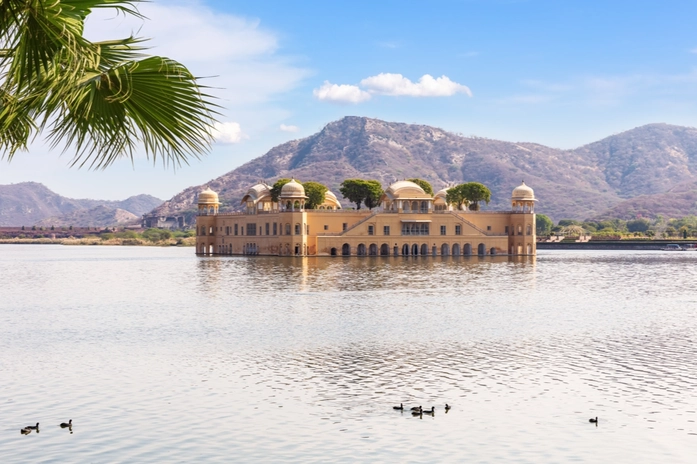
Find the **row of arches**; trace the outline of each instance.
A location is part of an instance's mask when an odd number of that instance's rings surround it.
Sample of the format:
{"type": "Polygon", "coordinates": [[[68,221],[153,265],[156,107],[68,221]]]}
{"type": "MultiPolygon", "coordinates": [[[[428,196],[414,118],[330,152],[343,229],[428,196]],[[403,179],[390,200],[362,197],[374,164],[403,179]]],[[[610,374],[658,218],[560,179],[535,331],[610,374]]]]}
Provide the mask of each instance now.
{"type": "MultiPolygon", "coordinates": [[[[418,244],[403,244],[401,247],[395,246],[391,248],[386,242],[379,246],[374,243],[367,245],[361,242],[355,249],[355,255],[360,256],[390,256],[391,254],[395,256],[451,256],[470,256],[475,251],[470,243],[461,245],[457,243],[450,246],[450,244],[442,244],[440,248],[434,245],[430,247],[426,243],[418,244]]],[[[330,255],[335,256],[339,255],[344,256],[352,256],[352,250],[350,244],[344,243],[339,251],[337,248],[331,248],[330,255]]],[[[476,248],[476,254],[481,256],[486,255],[496,255],[498,250],[494,247],[487,249],[485,243],[479,243],[476,248]]]]}

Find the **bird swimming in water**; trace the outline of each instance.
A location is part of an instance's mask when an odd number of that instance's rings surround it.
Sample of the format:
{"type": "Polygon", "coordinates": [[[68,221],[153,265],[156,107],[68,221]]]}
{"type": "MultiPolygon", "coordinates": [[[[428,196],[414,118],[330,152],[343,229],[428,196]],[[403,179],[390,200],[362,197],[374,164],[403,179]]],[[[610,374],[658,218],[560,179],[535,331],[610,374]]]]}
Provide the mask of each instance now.
{"type": "Polygon", "coordinates": [[[30,430],[38,430],[39,428],[39,423],[37,422],[35,426],[26,426],[25,429],[30,430]]]}
{"type": "Polygon", "coordinates": [[[596,418],[590,418],[589,421],[590,423],[594,423],[597,424],[598,422],[598,417],[594,417],[596,418]]]}
{"type": "Polygon", "coordinates": [[[435,409],[435,408],[433,405],[431,410],[423,410],[424,415],[425,414],[434,415],[435,409]]]}
{"type": "Polygon", "coordinates": [[[31,433],[31,429],[23,428],[20,430],[21,434],[26,435],[31,433]]]}
{"type": "Polygon", "coordinates": [[[400,406],[393,406],[394,411],[395,410],[399,410],[402,411],[404,410],[403,403],[400,403],[400,406]]]}
{"type": "Polygon", "coordinates": [[[417,406],[419,407],[413,407],[412,406],[411,411],[420,411],[422,410],[422,406],[417,406]]]}
{"type": "Polygon", "coordinates": [[[446,403],[445,406],[445,410],[446,412],[449,411],[452,407],[446,403]]]}
{"type": "Polygon", "coordinates": [[[64,422],[60,424],[60,427],[63,428],[68,428],[72,427],[72,419],[70,419],[67,424],[64,422]]]}

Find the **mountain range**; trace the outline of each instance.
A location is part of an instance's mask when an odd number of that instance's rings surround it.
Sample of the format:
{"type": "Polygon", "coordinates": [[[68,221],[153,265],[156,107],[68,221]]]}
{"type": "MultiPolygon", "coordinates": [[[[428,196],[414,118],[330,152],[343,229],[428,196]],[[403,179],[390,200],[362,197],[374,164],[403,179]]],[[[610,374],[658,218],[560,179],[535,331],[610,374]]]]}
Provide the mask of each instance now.
{"type": "Polygon", "coordinates": [[[149,195],[141,195],[133,196],[121,201],[112,201],[85,199],[70,199],[55,193],[42,184],[33,182],[26,182],[8,185],[0,185],[0,226],[43,225],[87,227],[87,226],[102,227],[125,224],[135,222],[144,214],[161,204],[162,200],[149,195]]]}
{"type": "Polygon", "coordinates": [[[155,209],[151,214],[163,216],[194,213],[197,194],[207,186],[218,192],[221,200],[221,211],[239,210],[241,198],[250,186],[262,179],[270,183],[281,177],[322,182],[337,194],[342,181],[349,178],[379,179],[384,188],[396,180],[417,177],[430,181],[435,190],[466,181],[482,182],[492,191],[491,203],[484,209],[508,209],[512,189],[523,180],[534,189],[538,202],[537,211],[557,220],[564,218],[585,219],[651,217],[661,214],[670,217],[697,214],[697,129],[663,124],[648,124],[569,151],[527,142],[509,142],[477,137],[466,137],[429,126],[389,122],[363,117],[349,116],[328,124],[317,134],[277,146],[265,154],[203,185],[189,187],[155,209]]]}

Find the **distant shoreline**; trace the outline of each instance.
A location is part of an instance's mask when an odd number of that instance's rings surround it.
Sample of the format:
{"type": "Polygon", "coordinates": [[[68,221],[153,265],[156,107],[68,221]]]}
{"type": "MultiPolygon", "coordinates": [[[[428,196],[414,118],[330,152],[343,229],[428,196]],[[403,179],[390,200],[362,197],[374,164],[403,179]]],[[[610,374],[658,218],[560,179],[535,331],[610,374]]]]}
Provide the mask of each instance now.
{"type": "Polygon", "coordinates": [[[675,240],[621,240],[599,241],[577,242],[537,242],[536,246],[538,250],[663,250],[669,244],[678,244],[684,248],[690,247],[693,249],[697,244],[697,240],[690,240],[679,239],[675,240]]]}
{"type": "Polygon", "coordinates": [[[38,238],[34,239],[26,238],[22,238],[0,239],[0,245],[5,244],[54,244],[72,246],[144,246],[167,247],[172,246],[191,247],[195,246],[195,237],[179,239],[170,239],[158,241],[151,241],[139,239],[125,239],[115,238],[104,240],[98,237],[90,237],[88,238],[61,238],[57,239],[45,238],[38,238]]]}

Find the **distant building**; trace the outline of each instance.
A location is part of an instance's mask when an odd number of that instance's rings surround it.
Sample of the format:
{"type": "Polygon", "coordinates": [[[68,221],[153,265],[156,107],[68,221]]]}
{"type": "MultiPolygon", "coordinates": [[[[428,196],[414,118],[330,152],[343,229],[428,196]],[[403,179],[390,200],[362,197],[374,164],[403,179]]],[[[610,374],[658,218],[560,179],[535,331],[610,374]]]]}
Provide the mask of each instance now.
{"type": "Polygon", "coordinates": [[[346,256],[427,256],[468,255],[536,255],[534,191],[524,183],[512,190],[511,211],[480,211],[456,210],[446,203],[446,189],[439,191],[432,197],[416,184],[408,181],[400,181],[390,185],[382,197],[380,206],[373,209],[350,210],[342,209],[335,195],[327,191],[325,202],[316,209],[305,209],[306,196],[302,185],[293,180],[283,186],[278,202],[272,202],[270,187],[263,183],[252,186],[240,201],[247,206],[244,212],[218,214],[219,201],[217,194],[208,188],[199,194],[198,205],[196,253],[202,255],[346,256]]]}
{"type": "Polygon", "coordinates": [[[146,229],[150,228],[173,229],[181,229],[185,227],[185,216],[165,216],[147,215],[143,215],[141,223],[142,227],[146,229]]]}

